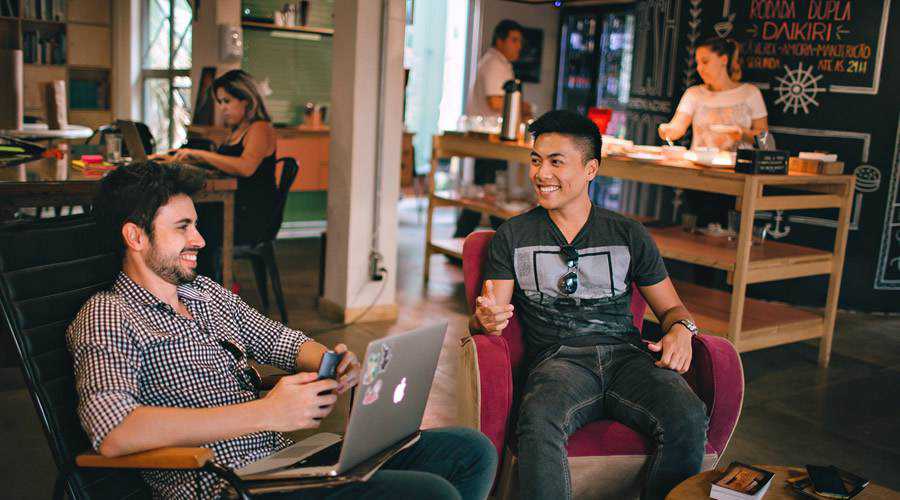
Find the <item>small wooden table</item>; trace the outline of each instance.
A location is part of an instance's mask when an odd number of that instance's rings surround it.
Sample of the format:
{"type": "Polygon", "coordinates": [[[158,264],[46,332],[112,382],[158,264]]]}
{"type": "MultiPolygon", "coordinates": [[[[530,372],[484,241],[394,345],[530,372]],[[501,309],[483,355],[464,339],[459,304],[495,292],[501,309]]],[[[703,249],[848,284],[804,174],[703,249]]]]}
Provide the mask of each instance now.
{"type": "MultiPolygon", "coordinates": [[[[708,499],[712,482],[716,480],[723,474],[724,470],[709,470],[691,477],[680,484],[666,496],[666,500],[685,500],[708,499]]],[[[791,467],[759,465],[759,467],[775,473],[772,484],[764,496],[764,500],[794,500],[805,498],[798,494],[786,483],[786,479],[791,476],[805,474],[804,469],[791,467]]],[[[881,500],[900,499],[900,493],[894,491],[870,482],[868,486],[858,495],[854,499],[864,500],[877,499],[881,500]]]]}
{"type": "MultiPolygon", "coordinates": [[[[19,208],[31,207],[74,205],[90,205],[99,190],[102,173],[88,173],[72,167],[67,154],[63,159],[38,159],[12,167],[0,167],[0,220],[6,219],[19,208]]],[[[223,285],[226,289],[231,289],[232,277],[234,228],[234,198],[237,187],[237,178],[208,171],[208,177],[204,190],[194,196],[194,202],[215,203],[222,203],[223,241],[221,269],[223,285]]]]}

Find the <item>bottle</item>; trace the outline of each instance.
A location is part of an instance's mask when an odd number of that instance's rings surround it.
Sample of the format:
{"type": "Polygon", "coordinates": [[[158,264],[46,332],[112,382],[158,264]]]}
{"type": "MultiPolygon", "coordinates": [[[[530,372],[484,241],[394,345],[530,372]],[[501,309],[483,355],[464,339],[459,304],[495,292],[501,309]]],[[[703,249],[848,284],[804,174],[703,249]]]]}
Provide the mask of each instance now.
{"type": "Polygon", "coordinates": [[[521,121],[522,96],[521,93],[522,88],[521,81],[517,79],[512,79],[504,83],[503,88],[505,93],[500,136],[501,140],[508,141],[517,141],[518,137],[519,125],[521,121]]]}

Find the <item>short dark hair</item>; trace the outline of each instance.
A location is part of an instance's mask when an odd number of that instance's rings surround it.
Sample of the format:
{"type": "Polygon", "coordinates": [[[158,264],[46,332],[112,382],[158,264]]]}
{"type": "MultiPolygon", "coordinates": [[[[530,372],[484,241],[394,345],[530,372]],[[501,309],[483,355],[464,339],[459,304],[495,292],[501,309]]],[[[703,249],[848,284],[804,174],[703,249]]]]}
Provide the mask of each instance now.
{"type": "Polygon", "coordinates": [[[570,136],[576,143],[581,150],[584,163],[594,158],[600,161],[602,142],[602,136],[596,124],[585,116],[566,110],[552,110],[542,115],[527,128],[536,141],[541,134],[553,133],[570,136]]]}
{"type": "Polygon", "coordinates": [[[101,182],[100,191],[94,201],[93,213],[99,225],[112,241],[119,242],[114,246],[120,253],[124,253],[124,243],[121,239],[121,229],[124,224],[131,222],[139,226],[152,238],[153,234],[153,222],[160,207],[166,204],[172,196],[182,194],[191,196],[203,188],[206,176],[198,169],[183,165],[150,161],[146,161],[120,167],[107,175],[101,182]]]}
{"type": "Polygon", "coordinates": [[[511,31],[518,31],[519,33],[523,33],[523,27],[515,21],[508,19],[504,19],[497,24],[494,29],[492,39],[492,47],[500,40],[504,40],[508,38],[511,31]]]}

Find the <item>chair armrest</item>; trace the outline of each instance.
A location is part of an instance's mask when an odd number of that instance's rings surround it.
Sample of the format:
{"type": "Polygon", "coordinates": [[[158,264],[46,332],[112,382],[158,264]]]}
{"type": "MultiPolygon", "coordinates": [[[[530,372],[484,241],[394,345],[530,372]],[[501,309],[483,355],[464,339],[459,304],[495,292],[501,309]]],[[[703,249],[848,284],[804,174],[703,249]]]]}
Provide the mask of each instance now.
{"type": "Polygon", "coordinates": [[[744,383],[742,363],[734,346],[725,338],[700,334],[693,339],[693,356],[690,370],[685,376],[692,387],[707,407],[709,418],[708,441],[721,457],[735,428],[741,411],[744,391],[744,383]]]}
{"type": "Polygon", "coordinates": [[[92,468],[157,469],[199,469],[214,459],[214,452],[208,448],[198,447],[165,447],[112,458],[106,457],[94,452],[81,454],[76,457],[76,464],[81,467],[92,468]]]}
{"type": "Polygon", "coordinates": [[[471,423],[491,440],[500,456],[506,440],[513,400],[513,380],[509,349],[506,339],[500,336],[478,335],[466,338],[462,342],[461,368],[460,381],[468,387],[461,387],[460,415],[469,415],[471,423]]]}

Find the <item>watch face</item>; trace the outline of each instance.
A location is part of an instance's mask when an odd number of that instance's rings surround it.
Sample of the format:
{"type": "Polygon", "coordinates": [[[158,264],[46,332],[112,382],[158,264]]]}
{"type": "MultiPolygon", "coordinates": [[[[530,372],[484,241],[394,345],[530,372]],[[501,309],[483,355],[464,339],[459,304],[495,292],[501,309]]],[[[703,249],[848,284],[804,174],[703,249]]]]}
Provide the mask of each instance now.
{"type": "Polygon", "coordinates": [[[682,320],[678,322],[680,323],[686,327],[691,333],[696,334],[698,333],[698,329],[696,325],[692,321],[688,320],[682,320]]]}

